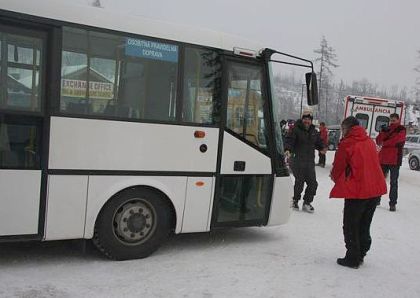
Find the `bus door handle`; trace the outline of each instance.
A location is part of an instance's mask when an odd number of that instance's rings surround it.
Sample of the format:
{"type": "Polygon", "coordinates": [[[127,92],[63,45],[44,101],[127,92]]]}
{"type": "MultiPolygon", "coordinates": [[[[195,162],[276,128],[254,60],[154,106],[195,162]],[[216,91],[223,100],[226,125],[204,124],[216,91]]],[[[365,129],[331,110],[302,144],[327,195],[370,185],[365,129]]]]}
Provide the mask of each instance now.
{"type": "Polygon", "coordinates": [[[234,171],[243,172],[245,171],[246,166],[246,162],[244,161],[234,161],[234,171]]]}

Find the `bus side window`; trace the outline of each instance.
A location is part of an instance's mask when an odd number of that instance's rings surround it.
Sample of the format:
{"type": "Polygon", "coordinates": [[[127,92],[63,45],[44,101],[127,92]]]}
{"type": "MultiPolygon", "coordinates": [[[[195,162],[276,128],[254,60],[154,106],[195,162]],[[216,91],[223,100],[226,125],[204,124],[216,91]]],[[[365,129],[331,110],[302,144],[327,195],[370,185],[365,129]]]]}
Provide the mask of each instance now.
{"type": "Polygon", "coordinates": [[[215,51],[207,49],[206,50],[187,47],[185,50],[184,61],[183,103],[182,121],[204,124],[214,124],[218,123],[220,116],[220,105],[221,71],[222,67],[219,54],[215,51]]]}
{"type": "Polygon", "coordinates": [[[262,149],[267,149],[267,137],[266,128],[264,124],[265,117],[264,112],[264,99],[261,92],[262,80],[262,75],[260,67],[240,65],[232,63],[229,74],[228,107],[232,109],[232,113],[228,113],[226,126],[233,132],[262,149]]]}
{"type": "Polygon", "coordinates": [[[133,38],[115,34],[111,34],[65,27],[63,31],[63,40],[60,112],[83,115],[114,117],[125,119],[143,119],[157,121],[176,121],[176,101],[178,73],[178,45],[165,43],[153,39],[133,38]]]}
{"type": "Polygon", "coordinates": [[[359,113],[355,115],[355,118],[359,120],[360,125],[366,129],[368,128],[368,126],[369,116],[365,114],[359,113]]]}
{"type": "Polygon", "coordinates": [[[26,112],[41,112],[41,106],[42,74],[44,70],[42,69],[44,52],[43,49],[42,39],[20,35],[8,34],[4,34],[2,38],[3,40],[3,45],[0,44],[1,77],[0,90],[0,108],[9,110],[14,110],[26,112]]]}
{"type": "Polygon", "coordinates": [[[0,117],[0,169],[14,168],[15,169],[38,169],[40,166],[40,133],[41,129],[40,124],[35,121],[24,121],[20,123],[9,123],[7,120],[3,121],[4,117],[0,117]]]}

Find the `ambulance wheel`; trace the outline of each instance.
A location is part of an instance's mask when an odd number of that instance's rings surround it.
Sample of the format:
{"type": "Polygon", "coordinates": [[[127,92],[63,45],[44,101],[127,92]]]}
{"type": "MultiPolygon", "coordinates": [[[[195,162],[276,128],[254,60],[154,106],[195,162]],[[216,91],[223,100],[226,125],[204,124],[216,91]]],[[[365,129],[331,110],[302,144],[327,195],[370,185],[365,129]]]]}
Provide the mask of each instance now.
{"type": "Polygon", "coordinates": [[[144,258],[156,251],[161,244],[165,241],[171,229],[172,217],[172,211],[166,199],[162,195],[155,191],[147,188],[131,188],[123,191],[114,196],[111,200],[107,202],[100,212],[97,219],[95,226],[93,241],[97,248],[106,256],[111,259],[118,260],[122,260],[144,258]]]}

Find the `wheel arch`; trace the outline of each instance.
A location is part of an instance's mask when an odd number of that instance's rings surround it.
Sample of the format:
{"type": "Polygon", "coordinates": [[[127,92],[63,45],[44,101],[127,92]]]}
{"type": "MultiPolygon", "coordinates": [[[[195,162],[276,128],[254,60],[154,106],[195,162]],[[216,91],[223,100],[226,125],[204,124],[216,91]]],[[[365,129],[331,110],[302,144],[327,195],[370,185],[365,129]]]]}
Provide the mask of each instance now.
{"type": "Polygon", "coordinates": [[[117,183],[107,186],[105,190],[100,191],[89,188],[88,200],[86,210],[86,219],[84,235],[84,239],[91,239],[94,234],[94,230],[96,222],[101,211],[107,203],[121,193],[130,189],[147,189],[156,193],[164,199],[170,209],[173,216],[172,223],[172,227],[177,234],[181,230],[182,222],[182,214],[184,206],[185,194],[182,199],[172,189],[161,182],[153,179],[133,179],[141,181],[128,181],[117,183]]]}

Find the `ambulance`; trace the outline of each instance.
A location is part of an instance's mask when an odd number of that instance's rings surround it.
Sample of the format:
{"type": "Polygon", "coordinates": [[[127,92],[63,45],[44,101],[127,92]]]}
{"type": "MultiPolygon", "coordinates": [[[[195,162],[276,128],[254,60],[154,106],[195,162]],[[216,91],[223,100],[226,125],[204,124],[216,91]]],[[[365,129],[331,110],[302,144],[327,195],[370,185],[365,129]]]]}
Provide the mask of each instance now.
{"type": "Polygon", "coordinates": [[[404,123],[405,110],[405,106],[403,101],[392,100],[373,97],[355,96],[347,96],[345,99],[345,107],[344,118],[351,116],[355,116],[366,130],[368,134],[371,138],[376,138],[384,125],[389,126],[390,115],[394,113],[398,114],[402,123],[404,123]]]}

